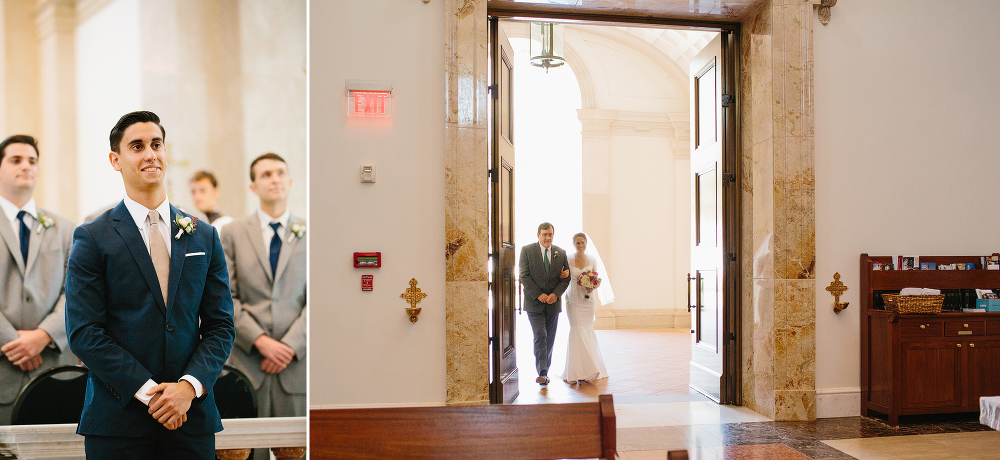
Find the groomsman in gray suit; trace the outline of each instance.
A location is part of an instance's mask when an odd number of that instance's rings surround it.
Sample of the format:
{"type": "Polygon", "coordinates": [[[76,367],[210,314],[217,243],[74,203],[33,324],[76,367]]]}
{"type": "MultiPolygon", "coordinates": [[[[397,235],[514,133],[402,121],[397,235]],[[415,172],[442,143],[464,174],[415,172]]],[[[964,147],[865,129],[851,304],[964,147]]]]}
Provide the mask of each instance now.
{"type": "Polygon", "coordinates": [[[551,361],[559,314],[561,310],[561,297],[568,287],[570,281],[568,277],[569,266],[566,252],[552,243],[554,235],[554,226],[546,222],[539,225],[537,236],[539,241],[523,247],[520,254],[519,267],[520,282],[524,287],[524,309],[527,313],[534,337],[533,345],[537,375],[536,383],[547,385],[550,380],[547,374],[551,361]]]}
{"type": "MultiPolygon", "coordinates": [[[[253,160],[250,167],[250,190],[259,197],[260,206],[254,214],[235,219],[222,229],[222,241],[230,274],[230,285],[235,307],[236,341],[229,362],[248,376],[257,390],[258,416],[306,416],[306,269],[307,243],[305,239],[305,222],[288,211],[288,194],[292,183],[286,163],[278,154],[266,153],[253,160]]],[[[258,448],[256,458],[266,458],[266,451],[258,448]]]]}
{"type": "Polygon", "coordinates": [[[68,347],[65,326],[63,284],[75,225],[69,220],[37,207],[33,198],[39,158],[36,142],[30,135],[14,135],[0,143],[0,224],[0,330],[0,351],[6,359],[0,360],[0,424],[9,424],[12,406],[17,394],[33,377],[50,368],[63,364],[76,364],[77,360],[68,347]]]}

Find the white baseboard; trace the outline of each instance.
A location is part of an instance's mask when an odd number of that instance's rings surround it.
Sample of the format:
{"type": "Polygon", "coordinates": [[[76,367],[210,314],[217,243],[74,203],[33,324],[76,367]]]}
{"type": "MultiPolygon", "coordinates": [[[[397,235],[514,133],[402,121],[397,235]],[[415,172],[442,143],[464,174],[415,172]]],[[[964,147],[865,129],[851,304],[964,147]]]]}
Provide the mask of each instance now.
{"type": "Polygon", "coordinates": [[[842,387],[840,388],[833,388],[817,389],[816,395],[817,405],[817,418],[828,418],[857,416],[860,414],[861,402],[860,387],[842,387]]]}

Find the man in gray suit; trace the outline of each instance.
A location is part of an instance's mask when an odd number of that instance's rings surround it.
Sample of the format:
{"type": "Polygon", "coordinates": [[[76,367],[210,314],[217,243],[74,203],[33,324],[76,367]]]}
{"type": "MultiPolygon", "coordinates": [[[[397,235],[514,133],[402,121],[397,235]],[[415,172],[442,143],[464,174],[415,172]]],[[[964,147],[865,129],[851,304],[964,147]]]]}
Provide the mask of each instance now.
{"type": "MultiPolygon", "coordinates": [[[[235,307],[236,340],[229,362],[247,375],[257,390],[258,416],[304,416],[306,408],[306,268],[307,246],[304,221],[288,211],[288,195],[291,183],[286,162],[275,153],[266,153],[255,159],[250,166],[250,190],[259,197],[260,206],[255,213],[234,220],[222,229],[222,241],[230,276],[230,284],[235,307]]],[[[266,459],[258,448],[257,457],[266,459]]]]}
{"type": "Polygon", "coordinates": [[[554,227],[548,222],[539,225],[537,235],[539,242],[522,247],[519,263],[520,282],[524,287],[525,296],[523,309],[527,312],[534,338],[533,344],[537,374],[536,383],[544,385],[550,382],[547,373],[550,365],[558,321],[558,317],[561,310],[561,297],[569,285],[568,273],[569,269],[567,255],[561,248],[553,245],[554,227]]]}
{"type": "Polygon", "coordinates": [[[33,198],[39,158],[36,142],[30,135],[14,135],[0,143],[0,219],[0,290],[0,352],[7,358],[0,361],[0,424],[9,424],[13,402],[18,393],[33,377],[50,368],[63,364],[76,364],[77,360],[69,350],[65,327],[63,284],[75,225],[69,220],[37,207],[33,198]]]}

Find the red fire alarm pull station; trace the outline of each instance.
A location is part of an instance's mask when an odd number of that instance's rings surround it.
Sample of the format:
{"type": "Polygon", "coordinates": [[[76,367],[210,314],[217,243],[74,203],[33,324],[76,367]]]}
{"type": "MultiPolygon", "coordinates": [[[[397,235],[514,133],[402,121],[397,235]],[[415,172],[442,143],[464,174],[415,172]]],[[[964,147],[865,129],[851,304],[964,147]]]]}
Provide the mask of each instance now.
{"type": "Polygon", "coordinates": [[[354,252],[354,268],[381,268],[381,252],[354,252]]]}
{"type": "Polygon", "coordinates": [[[373,275],[362,275],[361,279],[362,283],[362,291],[368,292],[373,291],[373,275]]]}

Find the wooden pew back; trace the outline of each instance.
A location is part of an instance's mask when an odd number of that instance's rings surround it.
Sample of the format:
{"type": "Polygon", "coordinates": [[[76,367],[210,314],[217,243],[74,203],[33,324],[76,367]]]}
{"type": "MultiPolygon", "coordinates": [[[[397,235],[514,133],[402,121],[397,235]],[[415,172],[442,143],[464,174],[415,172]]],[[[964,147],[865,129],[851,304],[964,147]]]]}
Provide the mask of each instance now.
{"type": "Polygon", "coordinates": [[[616,429],[612,395],[600,395],[599,402],[564,404],[380,408],[312,410],[310,414],[310,457],[316,459],[346,458],[357,459],[495,459],[616,458],[616,429]]]}

